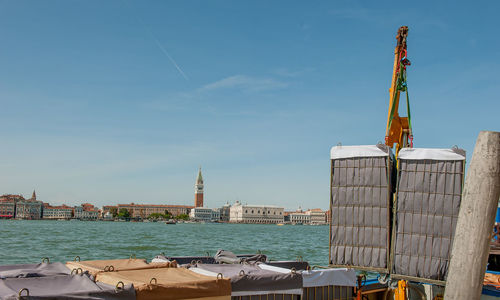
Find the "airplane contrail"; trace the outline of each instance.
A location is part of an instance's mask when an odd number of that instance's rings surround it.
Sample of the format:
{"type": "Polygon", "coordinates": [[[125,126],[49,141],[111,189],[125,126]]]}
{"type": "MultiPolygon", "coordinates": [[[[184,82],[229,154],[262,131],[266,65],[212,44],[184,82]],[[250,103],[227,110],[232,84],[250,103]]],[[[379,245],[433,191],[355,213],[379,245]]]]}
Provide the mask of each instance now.
{"type": "Polygon", "coordinates": [[[157,45],[160,49],[167,57],[179,72],[186,80],[190,80],[189,79],[187,76],[175,61],[169,54],[166,50],[158,40],[153,34],[151,31],[150,33],[153,39],[156,43],[157,45]]]}
{"type": "MultiPolygon", "coordinates": [[[[144,21],[139,15],[135,14],[134,16],[143,27],[149,34],[156,44],[164,54],[170,61],[182,76],[188,81],[190,81],[188,77],[172,57],[163,46],[156,37],[153,33],[151,29],[147,26],[146,25],[144,21]]],[[[125,0],[124,1],[125,4],[130,7],[132,4],[128,5],[130,4],[125,0]]],[[[132,10],[135,11],[135,8],[134,10],[132,6],[132,10]]]]}

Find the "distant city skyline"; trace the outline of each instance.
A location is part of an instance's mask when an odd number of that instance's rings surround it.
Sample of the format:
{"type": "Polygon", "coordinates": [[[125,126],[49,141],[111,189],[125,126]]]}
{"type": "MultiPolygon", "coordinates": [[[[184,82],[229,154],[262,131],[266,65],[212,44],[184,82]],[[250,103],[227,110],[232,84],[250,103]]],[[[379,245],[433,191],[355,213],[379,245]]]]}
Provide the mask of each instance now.
{"type": "Polygon", "coordinates": [[[40,199],[57,204],[76,204],[89,201],[97,205],[138,202],[192,205],[194,184],[199,164],[204,167],[204,205],[218,208],[228,201],[255,204],[274,204],[291,209],[300,207],[329,208],[330,148],[340,142],[344,145],[366,145],[384,141],[396,32],[401,25],[409,26],[408,45],[408,82],[415,147],[448,148],[457,145],[466,150],[469,163],[477,134],[482,130],[500,131],[497,70],[500,64],[500,41],[494,37],[500,25],[500,2],[453,2],[420,1],[405,3],[403,14],[400,6],[387,2],[320,1],[315,3],[256,1],[133,1],[112,0],[99,2],[81,1],[0,1],[0,35],[2,39],[0,57],[0,103],[2,114],[0,158],[0,192],[28,194],[35,188],[40,199]]]}

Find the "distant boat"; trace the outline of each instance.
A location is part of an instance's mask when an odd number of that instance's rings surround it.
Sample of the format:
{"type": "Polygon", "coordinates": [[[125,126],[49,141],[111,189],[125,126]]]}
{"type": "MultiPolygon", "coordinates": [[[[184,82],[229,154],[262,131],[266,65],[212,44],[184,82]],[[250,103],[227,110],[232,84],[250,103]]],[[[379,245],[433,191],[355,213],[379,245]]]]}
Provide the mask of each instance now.
{"type": "Polygon", "coordinates": [[[275,225],[280,226],[286,225],[283,223],[278,223],[275,225]]]}
{"type": "Polygon", "coordinates": [[[174,220],[169,220],[165,221],[165,224],[169,225],[170,224],[174,224],[178,223],[174,220]]]}

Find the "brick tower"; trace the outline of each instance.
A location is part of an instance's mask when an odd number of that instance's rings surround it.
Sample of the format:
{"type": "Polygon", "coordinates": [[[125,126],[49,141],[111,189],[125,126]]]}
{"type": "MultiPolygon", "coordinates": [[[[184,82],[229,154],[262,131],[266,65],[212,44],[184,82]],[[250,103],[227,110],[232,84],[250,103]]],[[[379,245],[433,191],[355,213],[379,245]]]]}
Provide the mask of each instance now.
{"type": "Polygon", "coordinates": [[[195,207],[203,207],[203,188],[204,190],[203,181],[201,170],[201,168],[200,166],[195,186],[195,207]]]}

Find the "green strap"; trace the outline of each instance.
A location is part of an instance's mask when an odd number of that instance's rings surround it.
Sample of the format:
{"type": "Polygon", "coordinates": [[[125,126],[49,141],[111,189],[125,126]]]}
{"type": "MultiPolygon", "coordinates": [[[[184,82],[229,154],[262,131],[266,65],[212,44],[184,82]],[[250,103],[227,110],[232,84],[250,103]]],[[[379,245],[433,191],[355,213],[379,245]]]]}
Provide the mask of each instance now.
{"type": "Polygon", "coordinates": [[[409,129],[409,134],[412,135],[412,128],[411,121],[410,106],[408,90],[407,86],[406,88],[406,92],[407,108],[408,121],[409,129]]]}
{"type": "Polygon", "coordinates": [[[411,118],[410,109],[409,98],[408,89],[406,83],[406,74],[407,73],[402,70],[399,71],[396,88],[396,92],[394,94],[391,108],[390,113],[388,128],[389,131],[394,117],[395,109],[396,99],[397,91],[401,91],[406,92],[407,110],[410,135],[412,134],[411,118]]]}

